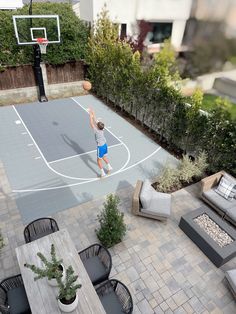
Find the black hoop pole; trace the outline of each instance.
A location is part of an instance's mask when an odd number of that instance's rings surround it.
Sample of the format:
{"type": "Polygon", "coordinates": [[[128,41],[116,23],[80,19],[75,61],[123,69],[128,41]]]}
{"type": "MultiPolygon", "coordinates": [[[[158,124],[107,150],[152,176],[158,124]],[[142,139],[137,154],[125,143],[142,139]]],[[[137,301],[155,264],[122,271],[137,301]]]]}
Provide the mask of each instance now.
{"type": "MultiPolygon", "coordinates": [[[[38,98],[40,102],[47,102],[48,100],[45,94],[44,81],[43,82],[42,70],[40,65],[41,59],[41,53],[40,48],[38,44],[34,44],[36,45],[33,45],[34,59],[34,65],[33,67],[36,81],[38,88],[38,98]]],[[[29,11],[29,15],[32,15],[32,4],[33,0],[30,1],[29,11]]],[[[30,20],[31,28],[32,26],[32,17],[30,20]]]]}

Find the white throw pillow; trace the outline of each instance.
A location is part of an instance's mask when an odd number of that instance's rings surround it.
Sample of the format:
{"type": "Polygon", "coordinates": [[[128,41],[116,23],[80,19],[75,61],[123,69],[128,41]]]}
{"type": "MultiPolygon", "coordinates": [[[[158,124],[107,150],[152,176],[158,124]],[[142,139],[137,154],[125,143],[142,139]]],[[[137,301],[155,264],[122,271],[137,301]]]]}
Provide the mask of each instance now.
{"type": "Polygon", "coordinates": [[[147,209],[148,208],[149,208],[152,197],[153,191],[155,191],[151,185],[151,183],[150,181],[146,179],[143,183],[140,195],[140,200],[143,208],[147,209]]]}
{"type": "Polygon", "coordinates": [[[220,181],[216,189],[215,190],[218,194],[224,197],[224,198],[228,200],[232,200],[234,197],[236,193],[236,185],[228,180],[223,176],[220,181]]]}

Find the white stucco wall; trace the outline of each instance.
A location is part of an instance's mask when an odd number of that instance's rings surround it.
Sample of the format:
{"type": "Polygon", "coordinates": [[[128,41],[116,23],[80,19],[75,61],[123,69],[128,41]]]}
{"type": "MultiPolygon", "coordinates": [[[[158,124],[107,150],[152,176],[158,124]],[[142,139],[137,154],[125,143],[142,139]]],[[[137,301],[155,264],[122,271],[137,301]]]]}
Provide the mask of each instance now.
{"type": "Polygon", "coordinates": [[[0,0],[0,9],[15,9],[23,7],[23,0],[0,0]]]}
{"type": "Polygon", "coordinates": [[[93,15],[94,9],[93,0],[81,0],[80,3],[80,9],[79,7],[80,13],[80,18],[85,21],[92,22],[94,19],[94,13],[93,15]]]}
{"type": "Polygon", "coordinates": [[[178,49],[181,45],[186,22],[190,15],[192,0],[80,0],[80,19],[93,22],[94,22],[106,3],[106,7],[109,12],[109,17],[113,22],[127,24],[127,35],[133,36],[137,35],[138,28],[137,27],[137,20],[144,20],[152,22],[173,22],[171,41],[173,45],[178,49]]]}

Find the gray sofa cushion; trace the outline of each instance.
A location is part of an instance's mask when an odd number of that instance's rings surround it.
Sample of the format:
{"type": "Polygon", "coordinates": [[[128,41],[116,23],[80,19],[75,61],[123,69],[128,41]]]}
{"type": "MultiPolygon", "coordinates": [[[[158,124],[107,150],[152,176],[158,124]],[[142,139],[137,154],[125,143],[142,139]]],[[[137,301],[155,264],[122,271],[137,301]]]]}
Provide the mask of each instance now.
{"type": "Polygon", "coordinates": [[[203,192],[203,197],[204,197],[210,202],[221,210],[226,213],[227,211],[227,209],[231,208],[234,202],[234,198],[233,200],[227,200],[218,194],[216,193],[214,189],[210,189],[210,190],[203,192]]]}
{"type": "Polygon", "coordinates": [[[236,185],[236,179],[226,173],[225,172],[224,176],[226,179],[235,185],[236,185]]]}
{"type": "Polygon", "coordinates": [[[142,207],[141,212],[152,215],[156,215],[162,217],[169,217],[171,212],[171,196],[170,194],[162,193],[158,192],[153,189],[152,195],[151,197],[150,206],[147,208],[143,208],[142,207]]]}
{"type": "Polygon", "coordinates": [[[236,292],[236,269],[234,269],[226,271],[226,277],[230,285],[234,292],[235,294],[236,292]]]}
{"type": "Polygon", "coordinates": [[[226,213],[228,217],[229,216],[232,220],[236,222],[236,202],[235,198],[232,202],[234,203],[233,206],[228,209],[227,209],[226,213]]]}
{"type": "Polygon", "coordinates": [[[152,196],[153,191],[155,191],[151,185],[151,182],[149,180],[145,180],[143,183],[140,194],[140,199],[142,206],[142,207],[146,209],[146,208],[150,207],[150,204],[152,196]]]}

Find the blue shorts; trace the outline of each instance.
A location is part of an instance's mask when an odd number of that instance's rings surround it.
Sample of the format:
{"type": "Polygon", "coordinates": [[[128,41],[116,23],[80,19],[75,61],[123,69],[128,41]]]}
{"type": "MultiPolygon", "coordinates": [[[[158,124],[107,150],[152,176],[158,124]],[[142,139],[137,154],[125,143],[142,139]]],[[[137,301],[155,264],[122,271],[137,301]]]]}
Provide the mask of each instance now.
{"type": "Polygon", "coordinates": [[[97,146],[97,158],[101,159],[106,155],[108,151],[107,144],[102,145],[104,146],[97,146]]]}

